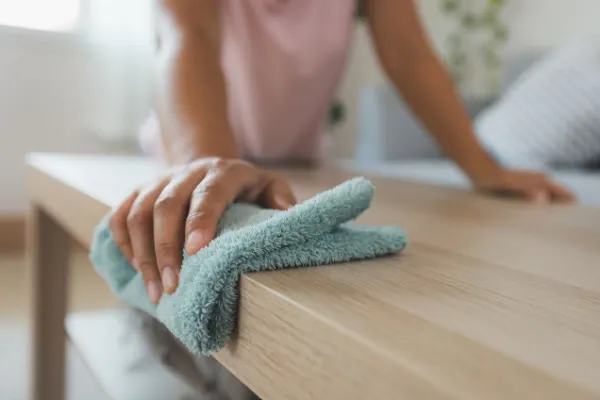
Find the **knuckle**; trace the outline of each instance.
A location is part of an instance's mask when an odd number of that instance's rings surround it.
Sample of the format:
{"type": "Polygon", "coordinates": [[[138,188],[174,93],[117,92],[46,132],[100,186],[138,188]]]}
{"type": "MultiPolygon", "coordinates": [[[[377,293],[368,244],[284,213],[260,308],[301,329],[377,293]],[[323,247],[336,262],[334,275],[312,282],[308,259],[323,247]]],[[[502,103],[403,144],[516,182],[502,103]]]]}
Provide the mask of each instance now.
{"type": "Polygon", "coordinates": [[[206,209],[191,211],[186,218],[186,222],[193,222],[198,221],[209,220],[213,219],[216,215],[215,211],[211,209],[205,208],[206,209]]]}
{"type": "Polygon", "coordinates": [[[157,268],[154,262],[150,260],[146,260],[142,261],[138,261],[138,266],[140,270],[142,273],[144,280],[146,281],[154,279],[158,276],[157,268]]]}
{"type": "Polygon", "coordinates": [[[177,197],[173,195],[167,195],[163,196],[160,196],[155,203],[153,209],[155,214],[163,215],[172,213],[181,207],[182,205],[181,201],[177,197]]]}
{"type": "Polygon", "coordinates": [[[208,209],[193,211],[189,213],[186,219],[186,231],[189,231],[193,229],[208,223],[216,219],[217,218],[217,214],[214,210],[208,209]]]}
{"type": "Polygon", "coordinates": [[[251,164],[243,160],[238,160],[218,157],[213,159],[211,165],[211,169],[221,174],[226,173],[237,172],[245,169],[254,168],[251,164]]]}
{"type": "Polygon", "coordinates": [[[212,160],[212,168],[217,170],[224,171],[229,169],[232,164],[232,161],[225,158],[219,157],[217,157],[212,160]]]}
{"type": "Polygon", "coordinates": [[[159,243],[155,243],[155,251],[158,259],[159,258],[170,257],[177,254],[179,251],[179,246],[172,242],[157,242],[159,243]]]}
{"type": "Polygon", "coordinates": [[[253,177],[252,180],[258,178],[255,175],[260,175],[261,174],[256,174],[259,170],[254,167],[250,164],[244,161],[239,161],[229,166],[228,173],[233,176],[244,175],[248,176],[253,177]]]}
{"type": "Polygon", "coordinates": [[[212,196],[223,194],[226,190],[227,187],[225,181],[216,179],[211,179],[204,184],[197,187],[195,191],[194,190],[194,195],[204,196],[208,194],[212,196]]]}
{"type": "Polygon", "coordinates": [[[202,207],[201,205],[208,203],[209,199],[209,194],[203,185],[198,185],[193,191],[190,198],[190,209],[193,210],[196,208],[202,207]]]}
{"type": "Polygon", "coordinates": [[[193,171],[201,169],[201,170],[205,170],[209,168],[212,164],[214,159],[210,158],[201,158],[184,165],[184,170],[187,171],[193,170],[193,171]]]}
{"type": "Polygon", "coordinates": [[[151,216],[149,213],[139,210],[134,210],[127,218],[127,225],[129,229],[136,229],[147,226],[151,221],[151,216]]]}

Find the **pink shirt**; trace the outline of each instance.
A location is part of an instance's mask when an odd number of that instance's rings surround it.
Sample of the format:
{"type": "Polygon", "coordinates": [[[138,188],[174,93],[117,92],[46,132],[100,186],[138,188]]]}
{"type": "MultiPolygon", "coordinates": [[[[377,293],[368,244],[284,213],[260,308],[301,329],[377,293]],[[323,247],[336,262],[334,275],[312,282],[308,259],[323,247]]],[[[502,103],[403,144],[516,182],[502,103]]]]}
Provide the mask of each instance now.
{"type": "Polygon", "coordinates": [[[329,108],[341,77],[346,60],[354,20],[355,0],[220,0],[222,5],[222,27],[223,31],[222,66],[225,76],[228,98],[229,118],[241,155],[247,158],[262,161],[316,160],[322,155],[324,142],[323,132],[329,108]]]}

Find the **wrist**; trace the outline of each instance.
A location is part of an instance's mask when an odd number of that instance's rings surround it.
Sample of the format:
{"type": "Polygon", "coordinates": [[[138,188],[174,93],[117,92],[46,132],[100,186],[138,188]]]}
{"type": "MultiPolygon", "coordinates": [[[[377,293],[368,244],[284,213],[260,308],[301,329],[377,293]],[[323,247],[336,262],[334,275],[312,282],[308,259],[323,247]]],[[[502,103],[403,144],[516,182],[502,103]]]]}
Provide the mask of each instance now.
{"type": "Polygon", "coordinates": [[[209,145],[203,145],[196,143],[180,143],[179,145],[173,146],[169,149],[169,161],[173,164],[187,164],[200,159],[209,158],[220,158],[235,159],[240,158],[238,153],[234,146],[218,145],[213,144],[209,145]]]}
{"type": "Polygon", "coordinates": [[[484,187],[501,179],[505,171],[503,167],[490,157],[487,153],[483,153],[480,157],[475,157],[465,162],[459,164],[474,185],[480,187],[484,187]]]}

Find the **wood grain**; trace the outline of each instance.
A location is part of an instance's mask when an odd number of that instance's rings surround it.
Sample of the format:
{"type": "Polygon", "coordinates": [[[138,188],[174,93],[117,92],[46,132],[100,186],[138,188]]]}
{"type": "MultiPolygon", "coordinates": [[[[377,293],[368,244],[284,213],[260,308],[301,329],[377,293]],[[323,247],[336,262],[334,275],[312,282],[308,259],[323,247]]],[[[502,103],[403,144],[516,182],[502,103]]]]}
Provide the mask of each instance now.
{"type": "MultiPolygon", "coordinates": [[[[423,398],[500,399],[511,398],[544,399],[600,399],[600,208],[578,206],[539,206],[495,199],[467,191],[374,177],[376,197],[372,208],[359,219],[359,223],[400,225],[407,230],[411,241],[404,255],[363,262],[247,275],[242,278],[239,321],[237,339],[215,357],[264,399],[366,399],[423,398]]],[[[146,160],[63,156],[35,156],[30,159],[28,177],[38,185],[31,197],[80,242],[89,246],[93,226],[130,191],[159,172],[161,167],[146,160]]],[[[305,199],[350,177],[351,173],[332,170],[280,171],[289,179],[300,199],[305,199]]]]}

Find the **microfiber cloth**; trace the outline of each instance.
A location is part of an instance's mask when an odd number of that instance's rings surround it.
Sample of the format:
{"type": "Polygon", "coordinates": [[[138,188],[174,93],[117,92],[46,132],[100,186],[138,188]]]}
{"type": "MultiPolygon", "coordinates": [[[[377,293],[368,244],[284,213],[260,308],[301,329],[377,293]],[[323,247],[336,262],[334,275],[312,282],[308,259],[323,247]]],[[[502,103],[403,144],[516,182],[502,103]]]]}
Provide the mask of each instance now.
{"type": "Polygon", "coordinates": [[[179,286],[174,295],[163,295],[158,305],[152,304],[147,296],[141,275],[130,266],[116,245],[108,226],[108,218],[104,219],[96,229],[90,257],[97,270],[117,295],[129,305],[147,312],[159,320],[193,353],[207,355],[223,347],[234,331],[236,316],[239,278],[242,273],[306,266],[315,266],[376,257],[399,252],[404,248],[407,242],[403,231],[395,227],[363,227],[349,221],[357,217],[369,207],[374,191],[373,185],[365,178],[355,178],[285,211],[269,210],[245,203],[235,203],[227,209],[220,221],[217,236],[208,246],[191,256],[184,253],[179,286]]]}

